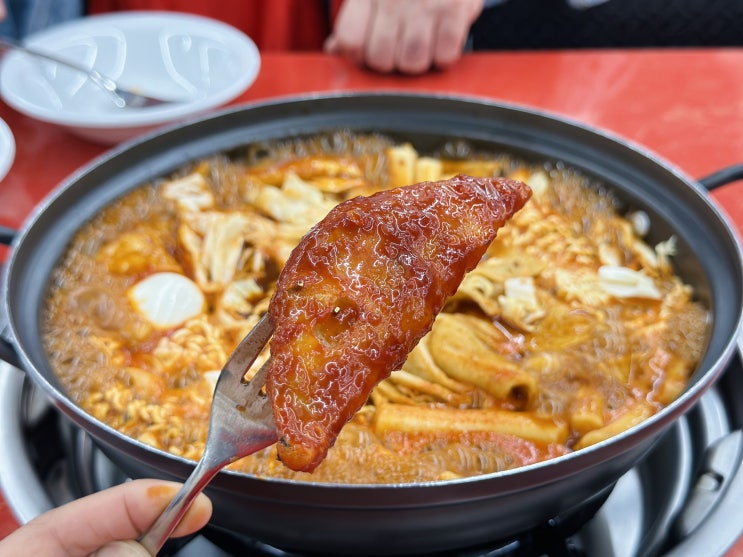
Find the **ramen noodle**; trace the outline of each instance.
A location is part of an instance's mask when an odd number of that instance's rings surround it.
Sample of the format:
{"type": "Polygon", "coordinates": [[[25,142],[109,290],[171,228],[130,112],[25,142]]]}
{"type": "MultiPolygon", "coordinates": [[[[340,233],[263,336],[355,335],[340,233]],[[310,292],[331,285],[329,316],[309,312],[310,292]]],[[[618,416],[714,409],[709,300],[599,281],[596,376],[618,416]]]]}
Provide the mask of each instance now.
{"type": "MultiPolygon", "coordinates": [[[[579,172],[556,165],[529,163],[504,154],[479,153],[465,144],[452,143],[424,156],[413,146],[380,135],[337,133],[258,146],[188,165],[177,173],[132,191],[103,210],[79,230],[53,274],[43,319],[43,339],[52,367],[73,400],[94,417],[136,440],[181,457],[198,460],[205,444],[212,393],[219,371],[234,347],[266,311],[280,269],[304,233],[338,203],[353,196],[425,180],[445,179],[455,175],[500,176],[527,181],[535,194],[501,231],[478,266],[469,273],[405,363],[375,388],[367,403],[346,425],[326,458],[312,474],[291,471],[277,461],[275,446],[230,465],[235,470],[262,476],[335,483],[411,483],[485,474],[538,462],[598,443],[645,420],[676,398],[686,385],[705,347],[709,315],[670,266],[676,243],[672,236],[654,247],[644,240],[643,220],[620,214],[613,196],[579,172]]],[[[269,357],[266,350],[255,365],[269,357]]]]}

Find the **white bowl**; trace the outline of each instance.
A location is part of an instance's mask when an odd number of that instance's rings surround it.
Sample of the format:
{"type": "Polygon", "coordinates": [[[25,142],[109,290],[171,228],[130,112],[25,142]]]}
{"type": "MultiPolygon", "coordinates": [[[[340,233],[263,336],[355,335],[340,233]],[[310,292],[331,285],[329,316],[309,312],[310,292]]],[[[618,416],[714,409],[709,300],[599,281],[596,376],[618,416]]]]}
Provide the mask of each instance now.
{"type": "Polygon", "coordinates": [[[183,102],[146,108],[118,108],[106,94],[83,74],[60,65],[15,51],[7,54],[0,69],[0,93],[7,104],[28,116],[59,125],[84,138],[106,144],[118,143],[160,126],[189,118],[226,104],[244,92],[255,81],[260,65],[260,55],[254,42],[243,33],[229,25],[204,17],[174,12],[143,11],[114,13],[83,18],[56,26],[28,37],[25,44],[95,69],[126,87],[151,95],[183,102]]]}
{"type": "Polygon", "coordinates": [[[6,122],[0,118],[0,181],[4,178],[11,167],[15,157],[16,146],[13,134],[6,122]]]}

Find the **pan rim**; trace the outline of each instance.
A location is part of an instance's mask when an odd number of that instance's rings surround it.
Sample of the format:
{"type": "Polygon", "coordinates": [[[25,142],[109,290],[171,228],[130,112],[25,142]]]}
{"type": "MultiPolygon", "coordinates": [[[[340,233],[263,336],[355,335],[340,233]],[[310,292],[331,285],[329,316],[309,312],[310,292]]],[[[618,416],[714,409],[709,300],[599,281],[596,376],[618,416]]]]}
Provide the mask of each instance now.
{"type": "MultiPolygon", "coordinates": [[[[315,102],[331,103],[348,99],[359,102],[365,99],[376,102],[392,99],[402,99],[408,102],[445,102],[464,103],[473,107],[519,112],[599,136],[643,158],[656,167],[671,175],[694,191],[709,213],[716,218],[729,236],[728,240],[735,253],[730,255],[740,263],[743,259],[740,243],[725,215],[709,198],[697,182],[689,178],[678,168],[647,149],[608,131],[562,116],[524,106],[498,102],[482,97],[457,95],[358,91],[351,93],[319,94],[279,97],[270,100],[231,108],[182,124],[178,124],[125,143],[97,157],[62,181],[34,210],[26,220],[11,246],[10,258],[4,277],[4,301],[10,336],[26,369],[60,409],[75,421],[93,422],[107,436],[112,436],[180,466],[190,468],[196,464],[191,461],[141,443],[94,419],[64,396],[36,367],[32,354],[28,353],[22,340],[23,336],[15,319],[11,318],[12,290],[9,285],[19,264],[15,255],[29,240],[45,213],[75,185],[92,171],[157,142],[163,142],[187,129],[215,122],[252,111],[315,102]]],[[[662,427],[661,422],[671,414],[682,413],[691,406],[717,377],[734,353],[737,338],[743,327],[743,311],[739,310],[729,339],[703,371],[696,371],[705,379],[693,383],[673,402],[640,424],[612,438],[587,448],[542,462],[496,473],[434,482],[395,484],[323,484],[271,478],[259,481],[280,485],[310,486],[314,489],[334,489],[413,490],[442,486],[460,486],[495,479],[538,475],[546,468],[553,470],[559,467],[569,469],[573,461],[579,458],[600,464],[608,459],[603,447],[625,443],[639,432],[647,434],[662,427]]],[[[226,470],[219,476],[259,479],[252,475],[226,470]]],[[[545,484],[552,480],[544,478],[545,484]]]]}

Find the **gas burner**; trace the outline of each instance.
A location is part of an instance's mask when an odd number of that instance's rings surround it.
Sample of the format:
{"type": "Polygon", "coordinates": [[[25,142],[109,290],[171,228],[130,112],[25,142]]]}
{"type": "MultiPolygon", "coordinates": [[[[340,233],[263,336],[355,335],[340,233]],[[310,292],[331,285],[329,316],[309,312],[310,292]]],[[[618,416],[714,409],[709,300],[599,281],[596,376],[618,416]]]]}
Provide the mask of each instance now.
{"type": "MultiPolygon", "coordinates": [[[[736,393],[743,393],[743,367],[736,357],[715,388],[711,389],[690,412],[680,419],[637,466],[620,478],[616,485],[593,497],[583,505],[527,533],[481,546],[446,552],[430,557],[579,557],[597,555],[617,557],[640,557],[662,555],[673,557],[694,554],[716,555],[723,553],[743,532],[743,510],[738,503],[743,494],[743,409],[732,400],[736,393]]],[[[0,485],[11,508],[21,524],[57,505],[128,480],[124,474],[108,459],[89,436],[60,415],[21,373],[5,364],[0,365],[0,430],[6,450],[0,456],[0,485]]],[[[297,553],[277,548],[210,525],[195,537],[168,541],[161,554],[173,557],[228,557],[232,555],[302,557],[297,553]]]]}

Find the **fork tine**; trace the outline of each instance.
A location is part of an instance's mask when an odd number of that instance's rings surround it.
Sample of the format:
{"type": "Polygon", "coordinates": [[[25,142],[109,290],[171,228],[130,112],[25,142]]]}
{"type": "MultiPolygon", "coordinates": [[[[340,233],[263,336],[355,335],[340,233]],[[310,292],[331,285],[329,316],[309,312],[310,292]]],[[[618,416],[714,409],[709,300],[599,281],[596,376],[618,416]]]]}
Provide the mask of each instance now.
{"type": "Polygon", "coordinates": [[[218,383],[224,381],[230,383],[230,388],[235,389],[243,382],[243,378],[246,372],[255,361],[270,338],[273,332],[273,327],[270,322],[268,316],[265,314],[239,344],[227,360],[219,377],[218,383]]]}

